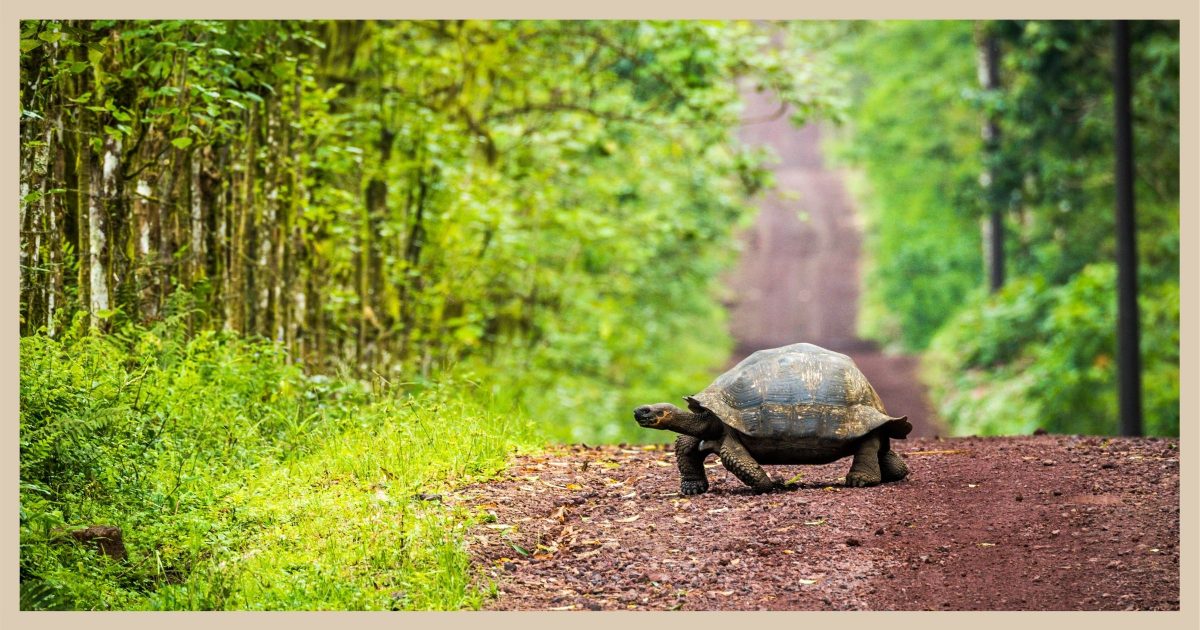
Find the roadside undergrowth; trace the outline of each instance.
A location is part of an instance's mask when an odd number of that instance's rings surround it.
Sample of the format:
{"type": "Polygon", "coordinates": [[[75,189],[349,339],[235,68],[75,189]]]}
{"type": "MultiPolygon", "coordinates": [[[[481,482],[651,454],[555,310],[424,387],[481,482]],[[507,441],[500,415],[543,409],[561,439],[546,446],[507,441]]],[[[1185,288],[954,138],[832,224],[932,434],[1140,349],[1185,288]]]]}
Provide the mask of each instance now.
{"type": "Polygon", "coordinates": [[[461,534],[479,515],[442,504],[439,495],[450,487],[492,477],[513,452],[532,449],[539,431],[532,423],[503,409],[474,384],[448,376],[434,384],[395,385],[306,375],[272,345],[207,331],[190,337],[160,327],[103,335],[75,333],[59,341],[36,335],[21,339],[20,485],[20,565],[23,608],[96,609],[303,609],[477,609],[489,588],[473,586],[461,534]],[[113,560],[68,534],[94,524],[121,527],[126,556],[113,560]]]}

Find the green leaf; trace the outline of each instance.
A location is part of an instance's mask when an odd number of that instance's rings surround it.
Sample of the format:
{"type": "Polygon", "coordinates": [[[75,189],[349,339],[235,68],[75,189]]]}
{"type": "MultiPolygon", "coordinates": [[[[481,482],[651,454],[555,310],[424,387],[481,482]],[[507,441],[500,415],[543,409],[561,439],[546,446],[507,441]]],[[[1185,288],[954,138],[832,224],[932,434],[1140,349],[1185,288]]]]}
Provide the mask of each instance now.
{"type": "Polygon", "coordinates": [[[193,140],[189,137],[178,137],[170,142],[178,149],[182,150],[187,148],[193,144],[193,140]]]}
{"type": "Polygon", "coordinates": [[[44,31],[38,35],[40,40],[50,43],[54,43],[59,41],[63,35],[61,32],[44,31]]]}
{"type": "Polygon", "coordinates": [[[20,42],[20,49],[22,53],[26,53],[31,51],[35,49],[40,46],[42,42],[37,40],[27,39],[22,39],[20,42]]]}

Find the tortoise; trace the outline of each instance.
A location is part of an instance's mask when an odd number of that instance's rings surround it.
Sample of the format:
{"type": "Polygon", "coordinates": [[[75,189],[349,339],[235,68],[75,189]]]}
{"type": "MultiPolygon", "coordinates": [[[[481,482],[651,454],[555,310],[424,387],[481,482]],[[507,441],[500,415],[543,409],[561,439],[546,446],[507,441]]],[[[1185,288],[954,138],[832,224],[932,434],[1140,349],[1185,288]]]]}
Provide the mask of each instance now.
{"type": "Polygon", "coordinates": [[[905,463],[890,447],[890,438],[904,439],[912,428],[906,416],[889,416],[876,392],[849,356],[806,343],[796,344],[754,352],[699,393],[686,397],[688,411],[664,402],[635,408],[634,418],[641,427],[679,432],[675,448],[683,495],[697,495],[709,490],[703,463],[707,456],[716,452],[724,466],[757,493],[777,487],[760,464],[825,464],[852,454],[854,458],[844,484],[857,488],[904,479],[909,472],[905,463]]]}

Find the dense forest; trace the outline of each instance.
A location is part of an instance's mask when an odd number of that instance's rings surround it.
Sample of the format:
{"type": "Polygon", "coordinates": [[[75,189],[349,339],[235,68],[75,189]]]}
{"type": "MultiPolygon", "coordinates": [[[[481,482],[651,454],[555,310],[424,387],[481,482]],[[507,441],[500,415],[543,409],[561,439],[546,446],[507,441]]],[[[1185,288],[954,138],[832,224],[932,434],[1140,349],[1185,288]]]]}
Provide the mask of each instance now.
{"type": "MultiPolygon", "coordinates": [[[[1112,25],[1108,22],[894,22],[851,31],[837,50],[853,99],[841,145],[842,158],[862,172],[858,193],[868,219],[862,326],[865,335],[891,346],[924,352],[926,377],[935,406],[957,434],[1024,434],[1035,430],[1109,434],[1116,433],[1116,269],[1114,263],[1114,154],[1112,25]],[[1003,248],[1004,284],[996,293],[988,290],[988,214],[998,208],[1008,245],[1003,248]],[[987,90],[979,79],[983,41],[995,41],[999,83],[987,90]],[[999,133],[988,143],[981,128],[989,119],[999,133]]],[[[1133,22],[1132,31],[1133,113],[1144,403],[1148,434],[1179,434],[1179,50],[1177,22],[1133,22]]]]}
{"type": "Polygon", "coordinates": [[[187,330],[220,330],[273,340],[295,361],[315,371],[394,380],[424,379],[465,363],[504,378],[521,373],[529,379],[505,391],[540,392],[558,388],[550,407],[588,401],[610,411],[635,382],[695,378],[724,357],[724,330],[708,286],[731,251],[730,228],[745,211],[744,192],[761,184],[754,160],[731,141],[739,110],[735,76],[748,76],[783,95],[805,116],[823,107],[826,100],[800,49],[768,49],[752,25],[719,23],[343,22],[321,24],[278,22],[28,23],[22,36],[22,332],[57,337],[74,325],[113,331],[158,322],[184,311],[187,330]]]}
{"type": "MultiPolygon", "coordinates": [[[[556,441],[658,440],[627,419],[633,405],[701,389],[726,364],[731,348],[719,277],[737,256],[736,231],[751,219],[753,195],[771,186],[766,154],[738,144],[742,90],[770,90],[790,106],[793,122],[838,122],[837,155],[854,173],[868,229],[860,328],[885,346],[922,354],[934,404],[955,433],[1115,432],[1111,57],[1109,22],[863,23],[412,21],[40,21],[22,22],[20,60],[21,598],[22,608],[123,609],[455,609],[478,607],[489,591],[469,570],[462,537],[465,525],[488,517],[441,502],[439,492],[498,472],[510,454],[556,441]],[[999,207],[1007,235],[1005,286],[989,292],[985,218],[999,207]],[[72,537],[95,523],[121,526],[123,545],[101,555],[72,537]],[[994,42],[999,81],[982,86],[977,67],[983,42],[994,42]],[[985,122],[1000,132],[985,142],[985,122]]],[[[1178,433],[1178,24],[1138,22],[1134,28],[1138,224],[1147,432],[1178,433]]]]}

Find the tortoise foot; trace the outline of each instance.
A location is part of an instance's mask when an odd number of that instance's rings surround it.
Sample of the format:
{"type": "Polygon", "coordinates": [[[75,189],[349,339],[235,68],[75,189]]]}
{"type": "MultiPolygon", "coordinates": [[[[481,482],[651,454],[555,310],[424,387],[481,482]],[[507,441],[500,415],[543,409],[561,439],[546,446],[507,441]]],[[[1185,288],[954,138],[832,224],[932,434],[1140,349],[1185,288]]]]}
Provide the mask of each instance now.
{"type": "Polygon", "coordinates": [[[905,478],[910,473],[907,465],[901,457],[893,451],[889,451],[884,456],[880,458],[880,465],[882,476],[882,481],[886,482],[897,481],[905,478]]]}
{"type": "Polygon", "coordinates": [[[872,474],[856,471],[851,471],[846,476],[845,485],[849,487],[863,487],[876,485],[880,483],[881,479],[879,475],[870,475],[872,474]]]}
{"type": "Polygon", "coordinates": [[[704,480],[684,480],[681,482],[680,493],[683,495],[696,495],[705,493],[708,489],[708,483],[704,480]]]}

